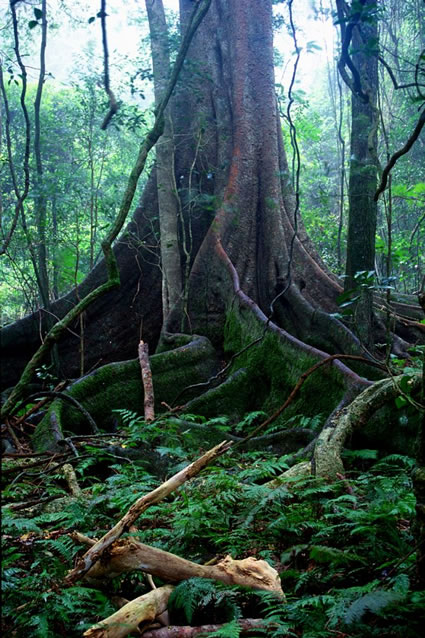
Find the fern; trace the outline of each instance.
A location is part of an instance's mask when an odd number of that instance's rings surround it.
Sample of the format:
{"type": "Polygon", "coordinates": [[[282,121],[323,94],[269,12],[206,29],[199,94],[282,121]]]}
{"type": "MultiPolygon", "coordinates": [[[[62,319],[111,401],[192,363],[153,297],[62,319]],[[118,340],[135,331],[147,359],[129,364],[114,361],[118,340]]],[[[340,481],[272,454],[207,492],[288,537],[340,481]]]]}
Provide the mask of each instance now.
{"type": "Polygon", "coordinates": [[[214,632],[207,634],[212,638],[239,638],[241,633],[241,629],[237,619],[233,619],[233,620],[225,624],[219,629],[214,632]]]}
{"type": "Polygon", "coordinates": [[[402,596],[398,593],[393,591],[377,590],[366,594],[352,603],[345,613],[344,620],[347,626],[360,621],[366,612],[370,612],[376,614],[380,612],[390,604],[401,600],[402,596]]]}
{"type": "Polygon", "coordinates": [[[337,565],[344,565],[356,561],[365,564],[366,562],[362,557],[352,552],[322,545],[315,545],[310,548],[310,558],[319,563],[327,563],[337,565]]]}
{"type": "Polygon", "coordinates": [[[214,598],[216,590],[215,582],[209,580],[208,579],[190,579],[181,583],[174,588],[169,601],[169,607],[177,609],[182,609],[188,622],[191,623],[194,611],[199,606],[205,606],[211,602],[214,598]]]}

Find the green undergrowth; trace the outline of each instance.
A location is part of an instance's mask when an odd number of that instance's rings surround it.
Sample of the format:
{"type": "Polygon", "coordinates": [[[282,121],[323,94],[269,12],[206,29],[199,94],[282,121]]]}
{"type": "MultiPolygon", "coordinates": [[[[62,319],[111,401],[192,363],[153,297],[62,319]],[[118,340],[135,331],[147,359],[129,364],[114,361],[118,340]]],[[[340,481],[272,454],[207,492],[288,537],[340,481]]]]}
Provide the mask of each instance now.
{"type": "MultiPolygon", "coordinates": [[[[218,635],[224,638],[239,637],[238,618],[264,618],[268,624],[262,631],[256,629],[250,636],[356,637],[389,636],[420,637],[425,593],[414,589],[415,549],[412,531],[415,509],[410,476],[414,463],[410,457],[394,455],[381,458],[376,449],[345,452],[346,475],[332,485],[312,478],[283,480],[278,488],[271,489],[267,483],[287,470],[289,458],[262,451],[231,450],[171,496],[147,509],[137,521],[137,539],[202,564],[231,554],[234,559],[251,556],[268,561],[278,570],[286,597],[285,604],[268,593],[227,586],[203,579],[188,580],[176,586],[170,602],[172,623],[180,624],[226,623],[218,635]]],[[[158,485],[160,479],[147,472],[142,461],[127,462],[116,454],[111,456],[87,442],[78,446],[79,456],[72,460],[84,496],[64,499],[59,507],[47,512],[39,509],[12,511],[14,503],[52,496],[65,498],[68,492],[60,468],[45,470],[39,467],[19,473],[5,473],[3,489],[3,561],[2,576],[3,627],[5,635],[49,638],[81,636],[85,629],[115,611],[110,599],[114,593],[131,600],[151,589],[141,571],[106,583],[102,591],[78,584],[65,589],[62,580],[84,548],[73,543],[68,533],[75,530],[97,538],[111,528],[135,500],[158,485]]],[[[183,431],[166,418],[148,425],[131,412],[122,411],[119,415],[124,424],[121,448],[148,446],[167,459],[169,477],[204,451],[189,429],[183,431]]],[[[223,417],[211,421],[188,413],[183,419],[226,432],[245,434],[254,429],[260,415],[255,412],[231,427],[223,417]]],[[[304,415],[294,415],[288,424],[317,427],[318,423],[304,415]]]]}

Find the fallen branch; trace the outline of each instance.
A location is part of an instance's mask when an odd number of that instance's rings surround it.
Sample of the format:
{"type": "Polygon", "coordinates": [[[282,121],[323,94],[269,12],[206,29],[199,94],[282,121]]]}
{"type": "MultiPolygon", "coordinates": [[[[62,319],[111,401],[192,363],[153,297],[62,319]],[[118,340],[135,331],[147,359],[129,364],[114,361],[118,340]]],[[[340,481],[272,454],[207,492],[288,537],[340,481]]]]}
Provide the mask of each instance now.
{"type": "MultiPolygon", "coordinates": [[[[219,624],[210,624],[197,627],[185,626],[170,626],[149,630],[143,634],[143,638],[194,638],[201,635],[205,636],[223,629],[225,625],[219,624]]],[[[262,619],[239,619],[238,623],[241,635],[256,629],[267,630],[272,628],[273,623],[262,619]]]]}
{"type": "Polygon", "coordinates": [[[135,630],[143,631],[143,625],[148,626],[155,620],[155,618],[166,610],[168,604],[168,600],[174,588],[168,585],[154,590],[129,602],[109,617],[87,630],[83,635],[85,638],[123,638],[135,630]],[[143,623],[142,627],[139,626],[143,623]]]}
{"type": "Polygon", "coordinates": [[[176,474],[157,488],[148,494],[138,499],[130,508],[121,520],[92,547],[88,551],[77,563],[76,567],[68,574],[65,580],[66,584],[71,584],[86,573],[102,555],[105,550],[126,531],[149,506],[162,500],[188,480],[199,473],[202,469],[212,461],[229,450],[232,444],[226,441],[224,441],[207,452],[194,462],[176,474]]]}
{"type": "MultiPolygon", "coordinates": [[[[192,578],[204,578],[218,581],[231,585],[235,584],[255,589],[265,590],[276,593],[279,598],[284,597],[278,572],[265,561],[250,557],[240,560],[234,560],[231,556],[227,556],[216,564],[212,565],[197,564],[155,547],[149,546],[139,542],[132,538],[126,538],[115,542],[104,556],[102,560],[97,562],[88,572],[85,576],[85,582],[95,587],[104,581],[135,570],[141,570],[169,582],[178,582],[192,578]]],[[[72,534],[73,539],[89,544],[93,541],[79,534],[72,534]]]]}

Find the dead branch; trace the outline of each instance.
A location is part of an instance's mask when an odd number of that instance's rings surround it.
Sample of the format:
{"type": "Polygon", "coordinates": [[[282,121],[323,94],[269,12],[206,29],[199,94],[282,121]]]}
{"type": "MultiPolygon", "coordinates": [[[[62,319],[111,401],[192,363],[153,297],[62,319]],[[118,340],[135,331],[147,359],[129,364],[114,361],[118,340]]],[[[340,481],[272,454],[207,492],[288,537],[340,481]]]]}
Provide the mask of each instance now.
{"type": "Polygon", "coordinates": [[[76,474],[72,465],[68,463],[63,465],[62,470],[66,480],[71,493],[75,497],[79,497],[82,495],[82,491],[78,483],[77,479],[76,474]]]}
{"type": "Polygon", "coordinates": [[[191,464],[176,474],[150,493],[138,499],[130,508],[121,520],[92,547],[85,554],[77,563],[76,567],[66,576],[65,583],[70,584],[84,575],[101,556],[106,548],[107,548],[124,533],[149,506],[160,501],[177,489],[188,480],[199,473],[209,463],[229,450],[232,444],[226,441],[224,441],[207,452],[191,464]]]}
{"type": "Polygon", "coordinates": [[[129,602],[109,617],[87,630],[83,635],[85,638],[123,638],[138,628],[143,632],[143,626],[149,626],[155,619],[155,618],[166,610],[169,598],[174,588],[168,585],[154,590],[129,602]],[[139,626],[143,623],[142,627],[139,626]]]}
{"type": "MultiPolygon", "coordinates": [[[[235,584],[247,587],[274,592],[279,598],[284,598],[279,576],[276,570],[265,561],[250,557],[240,560],[234,560],[231,556],[227,556],[215,565],[205,565],[194,563],[161,549],[143,544],[132,538],[125,538],[115,542],[110,546],[108,552],[87,573],[84,580],[90,585],[97,586],[104,581],[135,570],[141,570],[169,582],[178,582],[192,578],[203,578],[215,580],[231,585],[235,584]]],[[[73,535],[73,539],[85,542],[92,542],[81,535],[73,535]]]]}
{"type": "Polygon", "coordinates": [[[138,354],[141,371],[144,390],[144,417],[146,422],[151,422],[155,419],[154,404],[154,393],[152,379],[152,373],[149,358],[149,348],[148,344],[141,340],[138,347],[138,354]]]}
{"type": "MultiPolygon", "coordinates": [[[[197,627],[185,626],[170,626],[149,630],[143,634],[143,638],[194,638],[201,635],[209,635],[222,629],[225,625],[215,624],[210,624],[197,627]]],[[[262,619],[239,619],[238,624],[240,628],[240,633],[243,634],[258,629],[266,630],[271,628],[274,624],[262,619]]]]}

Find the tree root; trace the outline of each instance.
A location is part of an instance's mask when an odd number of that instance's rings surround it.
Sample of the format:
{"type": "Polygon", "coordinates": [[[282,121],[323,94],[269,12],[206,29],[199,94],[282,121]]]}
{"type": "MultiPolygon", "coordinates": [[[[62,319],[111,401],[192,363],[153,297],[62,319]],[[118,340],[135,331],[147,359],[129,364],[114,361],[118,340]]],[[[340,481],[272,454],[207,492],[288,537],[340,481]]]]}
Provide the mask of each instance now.
{"type": "MultiPolygon", "coordinates": [[[[334,412],[319,435],[314,448],[312,462],[304,462],[294,466],[269,483],[269,487],[277,487],[285,480],[292,477],[312,474],[330,481],[337,479],[339,475],[345,473],[341,455],[345,442],[355,429],[359,429],[367,423],[374,413],[390,400],[401,394],[399,384],[402,376],[381,380],[365,390],[352,401],[350,405],[334,412]]],[[[419,389],[422,382],[420,375],[411,379],[411,393],[419,389]]]]}

